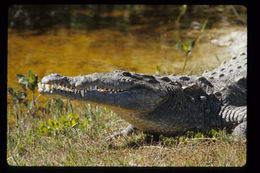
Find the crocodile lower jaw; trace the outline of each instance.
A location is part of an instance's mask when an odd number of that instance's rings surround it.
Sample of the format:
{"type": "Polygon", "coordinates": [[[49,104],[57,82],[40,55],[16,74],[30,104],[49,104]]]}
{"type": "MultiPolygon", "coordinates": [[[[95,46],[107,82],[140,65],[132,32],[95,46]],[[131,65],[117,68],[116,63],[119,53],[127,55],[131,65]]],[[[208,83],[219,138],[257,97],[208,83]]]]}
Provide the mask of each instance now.
{"type": "Polygon", "coordinates": [[[70,87],[62,86],[63,85],[52,84],[38,83],[39,91],[40,93],[47,94],[58,94],[62,93],[67,94],[75,94],[80,95],[83,97],[89,92],[93,92],[93,91],[102,93],[111,94],[115,94],[126,91],[127,90],[121,89],[117,89],[105,88],[97,86],[98,85],[89,86],[83,89],[79,89],[70,87]]]}

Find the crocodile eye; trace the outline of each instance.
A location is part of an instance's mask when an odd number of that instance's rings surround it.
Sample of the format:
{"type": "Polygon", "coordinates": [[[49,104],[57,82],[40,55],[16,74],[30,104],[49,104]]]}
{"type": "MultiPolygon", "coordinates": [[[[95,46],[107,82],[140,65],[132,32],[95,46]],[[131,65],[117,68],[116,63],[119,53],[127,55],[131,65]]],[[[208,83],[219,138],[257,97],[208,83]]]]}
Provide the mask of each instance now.
{"type": "Polygon", "coordinates": [[[123,76],[128,76],[128,77],[132,75],[128,72],[123,72],[123,74],[122,72],[123,76]]]}
{"type": "Polygon", "coordinates": [[[162,77],[161,80],[168,82],[172,81],[167,77],[162,77]]]}
{"type": "Polygon", "coordinates": [[[148,82],[151,83],[158,83],[158,81],[157,80],[149,79],[148,82]]]}

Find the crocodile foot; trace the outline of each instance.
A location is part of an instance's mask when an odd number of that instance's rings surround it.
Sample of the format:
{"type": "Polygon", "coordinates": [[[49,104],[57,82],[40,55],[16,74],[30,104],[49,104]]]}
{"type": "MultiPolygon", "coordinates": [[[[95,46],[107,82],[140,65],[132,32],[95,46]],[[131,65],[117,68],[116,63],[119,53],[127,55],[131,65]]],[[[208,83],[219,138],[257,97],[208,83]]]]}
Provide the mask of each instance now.
{"type": "Polygon", "coordinates": [[[134,131],[136,130],[136,126],[135,128],[134,126],[130,124],[130,125],[125,128],[125,129],[118,133],[116,133],[105,138],[106,142],[108,142],[112,140],[113,138],[118,137],[123,135],[126,136],[130,134],[134,131]]]}

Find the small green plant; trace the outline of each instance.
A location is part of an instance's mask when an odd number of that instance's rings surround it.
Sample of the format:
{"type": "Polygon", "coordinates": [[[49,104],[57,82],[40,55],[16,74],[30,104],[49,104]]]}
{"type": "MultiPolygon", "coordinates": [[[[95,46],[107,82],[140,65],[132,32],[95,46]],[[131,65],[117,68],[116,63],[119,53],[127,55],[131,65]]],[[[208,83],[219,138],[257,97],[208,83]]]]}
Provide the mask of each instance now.
{"type": "Polygon", "coordinates": [[[195,138],[204,138],[204,135],[200,132],[199,132],[195,134],[194,137],[195,138]]]}
{"type": "Polygon", "coordinates": [[[188,139],[189,139],[185,134],[184,136],[174,137],[162,137],[162,141],[164,145],[169,146],[176,146],[180,144],[186,144],[188,143],[188,139]]]}
{"type": "Polygon", "coordinates": [[[57,119],[55,116],[51,121],[50,119],[45,122],[39,122],[38,126],[38,132],[40,136],[47,136],[51,137],[56,136],[60,134],[63,135],[67,132],[74,128],[79,128],[81,129],[87,126],[88,122],[87,118],[86,118],[82,120],[79,119],[79,115],[74,113],[71,113],[66,116],[62,116],[57,119]]]}
{"type": "Polygon", "coordinates": [[[202,36],[202,34],[204,31],[208,23],[208,17],[203,23],[200,29],[200,34],[196,39],[191,41],[189,40],[182,43],[177,43],[177,48],[182,51],[185,52],[185,59],[181,74],[183,74],[184,71],[186,66],[188,56],[189,56],[192,50],[195,45],[196,42],[197,44],[200,40],[202,36]]]}
{"type": "Polygon", "coordinates": [[[212,128],[209,132],[209,136],[213,138],[217,138],[219,136],[219,132],[217,130],[213,129],[212,128]]]}
{"type": "Polygon", "coordinates": [[[16,77],[17,77],[19,81],[18,82],[22,87],[25,91],[28,87],[34,94],[35,92],[35,88],[37,85],[37,79],[38,79],[37,75],[32,72],[32,70],[29,70],[28,75],[28,77],[25,77],[25,76],[21,74],[17,74],[16,77]]]}
{"type": "Polygon", "coordinates": [[[15,114],[17,118],[18,121],[20,115],[24,114],[20,108],[20,105],[23,104],[27,111],[27,113],[31,113],[33,114],[36,112],[35,107],[36,103],[35,96],[35,87],[37,86],[37,82],[38,78],[36,74],[34,74],[30,69],[27,77],[21,74],[17,74],[16,76],[18,79],[18,85],[22,87],[22,91],[21,89],[16,89],[16,90],[11,87],[7,87],[7,90],[9,94],[10,95],[14,105],[15,114]],[[32,100],[26,100],[27,95],[27,91],[28,87],[31,92],[32,90],[32,100]]]}
{"type": "Polygon", "coordinates": [[[175,139],[171,137],[162,137],[162,141],[164,145],[168,146],[172,146],[176,145],[178,141],[175,139]]]}
{"type": "Polygon", "coordinates": [[[181,74],[183,74],[183,72],[184,72],[187,61],[188,55],[190,55],[192,48],[195,46],[196,40],[192,40],[194,41],[186,41],[182,43],[178,43],[177,46],[178,49],[184,52],[185,52],[185,59],[181,74]]]}

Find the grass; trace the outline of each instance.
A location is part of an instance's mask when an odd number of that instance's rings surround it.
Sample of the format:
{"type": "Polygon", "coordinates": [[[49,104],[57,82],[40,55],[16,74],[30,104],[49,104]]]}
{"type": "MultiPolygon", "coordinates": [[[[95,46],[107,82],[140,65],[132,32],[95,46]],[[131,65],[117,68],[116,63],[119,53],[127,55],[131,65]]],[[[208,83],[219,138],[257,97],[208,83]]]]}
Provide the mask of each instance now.
{"type": "MultiPolygon", "coordinates": [[[[101,107],[86,105],[64,101],[64,107],[57,109],[50,109],[49,114],[39,111],[35,116],[25,115],[20,117],[15,123],[16,125],[12,127],[8,124],[7,159],[8,165],[23,166],[118,166],[243,166],[246,162],[246,143],[239,141],[235,142],[228,138],[224,131],[213,131],[214,135],[210,137],[199,133],[189,132],[183,136],[171,137],[160,137],[159,141],[154,141],[152,137],[141,132],[138,132],[126,137],[121,137],[109,142],[105,142],[105,137],[121,130],[128,124],[108,109],[101,107]],[[85,127],[81,126],[72,126],[67,128],[66,132],[57,132],[56,135],[51,134],[49,135],[39,133],[40,123],[44,124],[57,118],[67,117],[73,109],[73,113],[79,115],[78,121],[79,125],[83,120],[87,119],[87,124],[85,127]],[[73,108],[68,109],[71,105],[73,108]]],[[[12,110],[8,110],[8,120],[10,118],[12,110]]]]}

